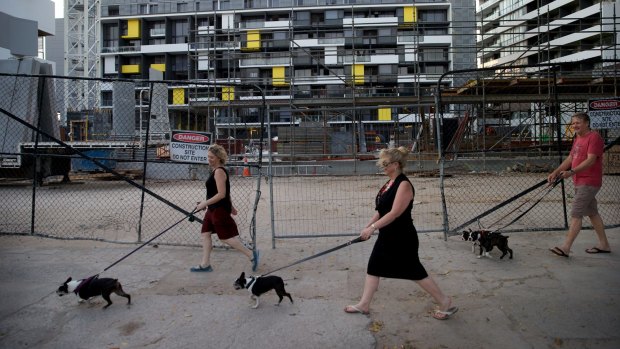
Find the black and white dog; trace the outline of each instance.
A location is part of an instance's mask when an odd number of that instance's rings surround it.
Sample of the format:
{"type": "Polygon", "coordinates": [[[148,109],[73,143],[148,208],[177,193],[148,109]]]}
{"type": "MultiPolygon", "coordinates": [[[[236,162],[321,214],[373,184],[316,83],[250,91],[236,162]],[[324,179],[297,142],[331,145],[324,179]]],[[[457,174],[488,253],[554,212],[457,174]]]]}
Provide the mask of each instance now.
{"type": "Polygon", "coordinates": [[[288,297],[293,304],[292,296],[288,293],[287,293],[284,286],[284,282],[282,278],[274,275],[270,276],[251,276],[246,279],[244,271],[242,272],[239,278],[234,282],[234,288],[237,290],[244,288],[250,292],[250,296],[255,302],[254,309],[258,308],[259,304],[259,297],[263,294],[273,289],[277,293],[279,300],[276,305],[280,304],[284,296],[288,297]]]}
{"type": "Polygon", "coordinates": [[[513,253],[512,249],[508,247],[508,237],[501,234],[497,232],[493,232],[483,236],[479,239],[480,245],[480,254],[478,258],[481,258],[484,250],[485,256],[490,257],[489,252],[494,248],[492,247],[497,247],[502,253],[499,259],[503,259],[508,252],[511,260],[513,257],[513,253]]]}
{"type": "Polygon", "coordinates": [[[476,246],[480,246],[480,239],[487,235],[489,232],[488,230],[484,230],[472,231],[470,228],[469,231],[464,231],[462,232],[462,236],[463,240],[472,242],[472,253],[476,252],[475,251],[476,246]]]}
{"type": "Polygon", "coordinates": [[[112,303],[110,296],[112,292],[128,299],[127,305],[131,303],[131,296],[124,292],[120,283],[117,279],[107,278],[98,278],[98,276],[94,276],[86,279],[74,280],[70,277],[58,288],[56,292],[59,296],[63,296],[72,292],[79,296],[84,301],[96,296],[101,296],[108,303],[103,308],[109,307],[112,303]]]}
{"type": "Polygon", "coordinates": [[[472,252],[475,252],[475,247],[479,246],[479,259],[483,256],[491,258],[489,251],[490,252],[495,246],[503,253],[500,259],[502,259],[508,252],[511,260],[513,257],[513,251],[508,246],[508,237],[501,234],[501,233],[484,230],[472,231],[471,229],[468,231],[463,231],[462,236],[464,241],[472,241],[472,252]]]}

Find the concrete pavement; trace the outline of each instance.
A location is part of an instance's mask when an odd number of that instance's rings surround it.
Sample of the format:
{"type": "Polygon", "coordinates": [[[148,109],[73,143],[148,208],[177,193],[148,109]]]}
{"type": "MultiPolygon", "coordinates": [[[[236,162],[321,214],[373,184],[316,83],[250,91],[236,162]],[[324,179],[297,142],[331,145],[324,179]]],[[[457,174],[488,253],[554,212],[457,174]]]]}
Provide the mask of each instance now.
{"type": "MultiPolygon", "coordinates": [[[[215,271],[211,273],[189,273],[188,268],[200,259],[200,249],[170,246],[146,246],[100,276],[118,278],[132,298],[132,305],[127,307],[125,298],[112,295],[113,306],[103,311],[103,299],[79,304],[75,295],[59,297],[53,292],[68,276],[83,278],[101,271],[137,246],[86,241],[62,241],[23,236],[0,236],[0,348],[327,348],[484,348],[500,345],[505,348],[620,348],[620,247],[609,255],[589,255],[582,250],[595,244],[592,231],[583,231],[575,244],[570,258],[555,257],[547,249],[561,241],[565,232],[542,232],[510,234],[510,244],[516,258],[499,260],[497,250],[493,251],[494,259],[477,259],[471,252],[471,244],[454,237],[445,242],[439,234],[421,234],[420,256],[424,265],[445,292],[451,296],[461,310],[449,321],[438,321],[429,316],[433,305],[429,296],[412,282],[383,279],[373,302],[370,316],[345,314],[341,308],[357,301],[361,295],[366,263],[375,240],[356,244],[276,273],[284,278],[295,303],[284,300],[279,307],[274,306],[278,296],[271,292],[261,297],[261,306],[254,311],[246,290],[235,291],[231,284],[241,271],[249,272],[250,264],[241,253],[216,249],[212,261],[215,271]]],[[[348,238],[280,241],[277,249],[262,248],[260,272],[266,272],[340,244],[348,238]]],[[[620,228],[607,230],[612,246],[620,246],[620,228]]]]}

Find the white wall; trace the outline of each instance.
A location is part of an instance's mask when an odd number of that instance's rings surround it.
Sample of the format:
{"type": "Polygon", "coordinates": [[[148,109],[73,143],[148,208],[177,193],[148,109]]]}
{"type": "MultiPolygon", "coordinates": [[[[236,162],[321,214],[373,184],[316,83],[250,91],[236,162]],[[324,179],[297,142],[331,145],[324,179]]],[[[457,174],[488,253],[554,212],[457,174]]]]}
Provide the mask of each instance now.
{"type": "Polygon", "coordinates": [[[55,35],[55,4],[50,0],[2,0],[0,3],[0,12],[3,12],[11,16],[21,18],[38,22],[38,29],[44,35],[55,35]]]}

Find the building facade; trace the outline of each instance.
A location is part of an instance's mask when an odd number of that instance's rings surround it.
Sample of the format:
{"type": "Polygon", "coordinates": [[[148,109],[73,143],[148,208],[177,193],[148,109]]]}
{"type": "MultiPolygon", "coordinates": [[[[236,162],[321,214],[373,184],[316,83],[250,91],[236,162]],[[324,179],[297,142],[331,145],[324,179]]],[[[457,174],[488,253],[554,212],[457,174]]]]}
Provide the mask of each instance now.
{"type": "MultiPolygon", "coordinates": [[[[171,87],[169,93],[169,112],[173,128],[216,131],[218,137],[254,138],[261,112],[259,108],[263,93],[269,102],[270,121],[275,125],[297,125],[314,122],[349,131],[357,125],[365,125],[363,133],[380,130],[383,139],[391,138],[395,122],[410,125],[421,122],[432,111],[433,93],[442,74],[451,70],[475,67],[475,28],[461,23],[474,23],[475,7],[473,0],[429,1],[425,2],[364,0],[265,0],[169,1],[101,0],[101,35],[100,76],[112,78],[150,79],[157,70],[165,80],[191,81],[193,83],[171,87]]],[[[109,105],[114,99],[113,90],[101,90],[102,100],[109,105]]],[[[445,80],[444,84],[460,84],[464,82],[445,80]]]]}
{"type": "Polygon", "coordinates": [[[55,34],[54,13],[54,4],[49,0],[24,0],[20,1],[6,1],[0,2],[0,59],[18,58],[27,57],[36,57],[40,55],[42,42],[41,38],[55,34]]]}
{"type": "Polygon", "coordinates": [[[575,62],[562,68],[565,70],[588,71],[614,64],[606,61],[620,58],[618,45],[620,5],[617,1],[586,0],[578,1],[546,0],[513,1],[509,0],[488,0],[478,2],[477,11],[477,20],[481,29],[477,41],[479,49],[479,66],[484,67],[512,64],[517,65],[530,65],[575,62]]]}

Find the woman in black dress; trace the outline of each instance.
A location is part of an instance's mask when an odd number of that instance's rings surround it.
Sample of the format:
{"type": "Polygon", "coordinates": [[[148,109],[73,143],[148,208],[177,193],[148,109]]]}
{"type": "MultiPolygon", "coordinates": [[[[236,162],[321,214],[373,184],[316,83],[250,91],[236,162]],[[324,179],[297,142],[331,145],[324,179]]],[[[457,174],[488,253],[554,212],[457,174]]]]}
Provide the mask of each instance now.
{"type": "Polygon", "coordinates": [[[433,279],[429,276],[419,260],[418,251],[419,243],[416,229],[413,224],[411,212],[413,207],[414,189],[411,183],[403,173],[403,169],[409,152],[405,147],[383,149],[379,156],[378,164],[389,178],[388,182],[382,187],[376,197],[376,212],[360,235],[365,241],[378,229],[379,235],[369,259],[362,298],[356,305],[349,305],[343,310],[348,313],[359,313],[368,314],[371,300],[378,287],[380,277],[414,280],[427,292],[433,297],[439,308],[433,312],[433,317],[440,320],[446,320],[459,309],[451,305],[451,298],[443,293],[433,279]]]}

